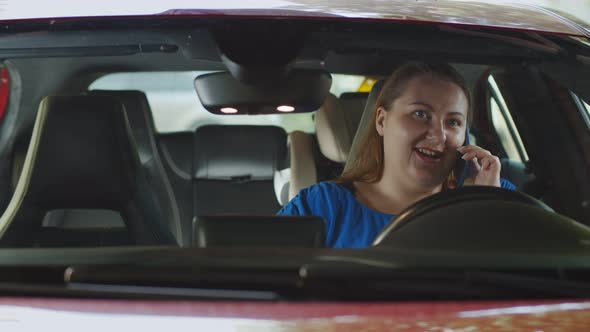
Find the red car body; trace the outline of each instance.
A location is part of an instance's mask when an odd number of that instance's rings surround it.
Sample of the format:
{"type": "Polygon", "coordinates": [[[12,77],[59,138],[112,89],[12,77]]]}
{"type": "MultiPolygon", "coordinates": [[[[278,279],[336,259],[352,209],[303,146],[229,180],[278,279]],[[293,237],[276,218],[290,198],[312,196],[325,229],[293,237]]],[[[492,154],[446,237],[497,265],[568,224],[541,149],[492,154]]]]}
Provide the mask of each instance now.
{"type": "Polygon", "coordinates": [[[562,301],[456,302],[405,302],[397,303],[367,302],[337,303],[331,302],[297,303],[165,301],[107,300],[77,300],[34,298],[0,298],[0,327],[5,332],[15,327],[28,328],[48,326],[60,326],[61,331],[92,330],[92,324],[98,324],[102,330],[112,329],[117,330],[129,324],[135,329],[147,331],[188,327],[195,330],[232,331],[403,331],[409,332],[428,331],[450,332],[455,331],[512,331],[517,332],[558,331],[563,332],[586,331],[590,325],[590,302],[562,301]]]}

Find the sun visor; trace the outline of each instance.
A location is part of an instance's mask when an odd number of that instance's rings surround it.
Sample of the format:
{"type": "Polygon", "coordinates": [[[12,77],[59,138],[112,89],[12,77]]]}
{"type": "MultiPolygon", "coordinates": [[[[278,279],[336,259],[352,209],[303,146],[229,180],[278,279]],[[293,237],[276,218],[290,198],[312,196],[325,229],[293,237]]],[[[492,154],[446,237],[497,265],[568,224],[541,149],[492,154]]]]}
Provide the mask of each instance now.
{"type": "Polygon", "coordinates": [[[275,82],[271,85],[249,85],[237,80],[228,72],[219,72],[202,75],[195,79],[195,88],[202,105],[210,112],[216,114],[260,114],[312,112],[319,108],[328,94],[332,83],[331,75],[327,71],[308,69],[294,69],[283,79],[275,82]]]}

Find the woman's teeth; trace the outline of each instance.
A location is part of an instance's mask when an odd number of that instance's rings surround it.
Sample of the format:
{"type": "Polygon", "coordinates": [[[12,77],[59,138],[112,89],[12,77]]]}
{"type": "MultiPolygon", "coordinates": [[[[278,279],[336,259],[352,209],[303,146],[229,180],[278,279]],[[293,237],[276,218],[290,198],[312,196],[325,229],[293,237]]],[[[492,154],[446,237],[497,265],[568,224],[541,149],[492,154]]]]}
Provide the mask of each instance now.
{"type": "Polygon", "coordinates": [[[421,153],[425,155],[433,158],[437,158],[440,157],[441,153],[440,153],[425,149],[417,148],[416,150],[421,153]]]}

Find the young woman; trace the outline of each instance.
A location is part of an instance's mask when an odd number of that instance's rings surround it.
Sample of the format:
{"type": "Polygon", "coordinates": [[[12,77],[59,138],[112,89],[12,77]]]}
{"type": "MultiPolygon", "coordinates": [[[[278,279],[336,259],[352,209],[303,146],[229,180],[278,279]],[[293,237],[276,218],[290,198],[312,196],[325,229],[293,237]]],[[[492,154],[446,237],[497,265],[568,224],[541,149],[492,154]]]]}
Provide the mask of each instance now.
{"type": "Polygon", "coordinates": [[[471,164],[469,181],[476,185],[487,185],[514,189],[514,185],[500,178],[500,162],[498,158],[482,148],[468,144],[468,125],[472,116],[470,109],[470,95],[463,79],[449,64],[405,64],[395,71],[387,81],[377,99],[369,130],[364,138],[362,151],[337,181],[319,183],[303,190],[280,211],[280,215],[312,215],[324,218],[327,228],[326,246],[337,248],[355,248],[369,246],[385,225],[405,208],[417,201],[435,193],[461,186],[465,174],[454,174],[459,157],[471,164]]]}

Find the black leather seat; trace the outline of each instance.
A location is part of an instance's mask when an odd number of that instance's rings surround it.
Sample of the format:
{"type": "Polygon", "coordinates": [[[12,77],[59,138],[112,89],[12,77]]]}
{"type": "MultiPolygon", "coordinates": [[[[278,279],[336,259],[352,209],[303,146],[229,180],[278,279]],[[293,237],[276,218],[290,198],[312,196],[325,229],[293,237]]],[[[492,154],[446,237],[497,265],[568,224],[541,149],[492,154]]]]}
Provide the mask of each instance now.
{"type": "MultiPolygon", "coordinates": [[[[12,247],[45,246],[68,246],[74,244],[86,246],[121,244],[161,245],[176,245],[176,240],[163,219],[156,196],[141,166],[133,138],[130,132],[127,116],[121,103],[117,99],[101,96],[57,96],[45,98],[41,103],[22,173],[15,192],[7,209],[0,219],[0,245],[12,247]],[[109,228],[78,230],[74,229],[62,230],[43,226],[43,220],[48,211],[59,209],[101,209],[119,212],[124,222],[126,234],[111,236],[109,228]]],[[[77,224],[83,224],[85,220],[79,220],[77,224]]]]}
{"type": "Polygon", "coordinates": [[[132,134],[137,146],[140,162],[145,171],[157,197],[157,203],[162,213],[163,220],[167,222],[170,229],[178,240],[182,245],[183,234],[191,231],[192,210],[191,206],[179,205],[175,192],[171,184],[171,181],[164,167],[163,159],[159,151],[158,144],[156,140],[156,131],[151,110],[147,99],[144,93],[140,91],[117,91],[95,90],[90,93],[97,96],[108,96],[117,98],[123,105],[127,114],[132,134]]]}
{"type": "Polygon", "coordinates": [[[286,154],[286,133],[282,128],[270,126],[216,126],[202,126],[195,133],[194,174],[194,202],[195,216],[226,214],[267,215],[275,214],[280,208],[274,189],[273,180],[275,173],[284,162],[286,154]]]}
{"type": "Polygon", "coordinates": [[[169,179],[176,198],[176,202],[179,207],[182,230],[182,237],[178,239],[182,246],[192,246],[192,225],[194,209],[193,206],[193,167],[194,139],[195,131],[189,132],[185,132],[161,134],[157,135],[158,146],[160,149],[164,167],[169,179]]]}

